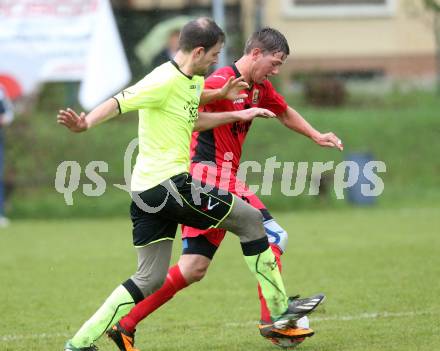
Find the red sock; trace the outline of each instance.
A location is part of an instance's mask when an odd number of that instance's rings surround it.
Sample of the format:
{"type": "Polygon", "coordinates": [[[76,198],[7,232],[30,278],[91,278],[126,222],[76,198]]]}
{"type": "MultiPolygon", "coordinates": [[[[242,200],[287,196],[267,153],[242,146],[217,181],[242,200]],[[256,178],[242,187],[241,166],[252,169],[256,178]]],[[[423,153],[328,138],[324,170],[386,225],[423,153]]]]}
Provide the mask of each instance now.
{"type": "Polygon", "coordinates": [[[119,322],[122,327],[129,332],[133,333],[138,323],[168,301],[180,290],[186,287],[187,284],[177,264],[170,268],[165,281],[161,288],[151,295],[147,297],[132,308],[130,312],[124,317],[119,322]]]}
{"type": "MultiPolygon", "coordinates": [[[[264,297],[262,293],[260,285],[258,283],[258,293],[260,301],[261,318],[260,316],[261,321],[267,323],[271,323],[271,315],[264,297]]],[[[281,249],[275,244],[270,244],[270,246],[275,256],[280,273],[282,268],[281,261],[280,257],[282,253],[281,249]]]]}

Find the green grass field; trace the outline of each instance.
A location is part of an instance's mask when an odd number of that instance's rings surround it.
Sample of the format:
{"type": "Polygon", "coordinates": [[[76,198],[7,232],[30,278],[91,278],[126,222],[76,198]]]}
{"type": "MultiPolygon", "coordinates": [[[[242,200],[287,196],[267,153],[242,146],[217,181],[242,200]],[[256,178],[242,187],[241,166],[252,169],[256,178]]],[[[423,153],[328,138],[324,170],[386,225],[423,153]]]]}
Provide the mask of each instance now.
{"type": "MultiPolygon", "coordinates": [[[[328,298],[323,308],[311,316],[311,327],[316,330],[316,335],[301,345],[299,350],[309,351],[440,350],[440,301],[439,208],[380,209],[346,209],[278,214],[278,220],[290,233],[289,250],[283,259],[285,282],[289,292],[305,294],[324,291],[328,298]]],[[[129,276],[136,267],[135,253],[131,245],[130,223],[128,217],[119,219],[40,221],[16,221],[8,228],[0,231],[0,321],[0,350],[61,350],[65,341],[98,306],[114,287],[129,276]]],[[[139,326],[136,343],[140,350],[277,350],[259,336],[256,327],[259,313],[254,279],[248,271],[241,256],[237,239],[230,234],[215,259],[206,279],[184,291],[139,326]]],[[[100,350],[115,350],[112,344],[103,338],[99,343],[100,350]]],[[[181,249],[177,239],[173,259],[174,263],[181,249]]]]}

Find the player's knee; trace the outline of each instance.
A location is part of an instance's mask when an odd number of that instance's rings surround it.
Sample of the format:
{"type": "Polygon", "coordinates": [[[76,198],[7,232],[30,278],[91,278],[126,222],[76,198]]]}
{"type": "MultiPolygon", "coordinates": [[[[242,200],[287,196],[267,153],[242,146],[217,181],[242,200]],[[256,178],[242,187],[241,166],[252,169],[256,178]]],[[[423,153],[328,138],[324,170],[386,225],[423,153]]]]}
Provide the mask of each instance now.
{"type": "Polygon", "coordinates": [[[240,227],[244,228],[248,228],[254,226],[261,226],[263,219],[262,212],[253,207],[249,205],[245,205],[247,206],[241,210],[240,217],[236,218],[237,223],[240,227]]]}
{"type": "Polygon", "coordinates": [[[194,267],[189,273],[188,277],[187,278],[187,283],[190,284],[202,280],[206,274],[207,270],[207,267],[194,267]]]}
{"type": "Polygon", "coordinates": [[[179,262],[179,266],[187,284],[192,284],[192,283],[200,281],[206,274],[209,264],[206,260],[202,259],[194,259],[189,262],[185,262],[185,265],[179,262]]]}
{"type": "Polygon", "coordinates": [[[223,228],[228,230],[239,236],[241,241],[252,241],[264,237],[265,233],[262,223],[263,219],[261,212],[240,199],[236,199],[235,204],[231,213],[223,223],[223,228]]]}
{"type": "Polygon", "coordinates": [[[288,239],[288,233],[273,219],[271,219],[264,222],[265,231],[268,238],[270,244],[274,244],[278,246],[282,252],[286,252],[285,251],[287,247],[288,239]]]}
{"type": "Polygon", "coordinates": [[[246,206],[243,210],[242,219],[245,221],[255,222],[254,221],[262,222],[262,212],[257,209],[247,204],[246,205],[246,206]]]}

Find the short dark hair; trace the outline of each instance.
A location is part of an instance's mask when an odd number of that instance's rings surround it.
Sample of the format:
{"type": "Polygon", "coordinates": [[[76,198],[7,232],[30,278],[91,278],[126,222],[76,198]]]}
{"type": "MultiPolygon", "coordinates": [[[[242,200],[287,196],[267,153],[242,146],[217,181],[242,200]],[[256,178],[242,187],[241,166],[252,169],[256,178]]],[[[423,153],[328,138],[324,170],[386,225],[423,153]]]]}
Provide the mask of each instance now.
{"type": "Polygon", "coordinates": [[[265,27],[260,30],[254,32],[249,38],[246,43],[244,51],[245,54],[249,54],[254,48],[259,48],[265,52],[274,53],[279,52],[283,52],[286,56],[290,54],[290,49],[287,41],[284,35],[276,29],[268,27],[265,27]]]}
{"type": "Polygon", "coordinates": [[[221,28],[211,18],[205,17],[200,17],[200,18],[190,21],[182,28],[179,40],[179,49],[185,52],[189,52],[198,47],[203,47],[207,51],[219,42],[225,42],[225,35],[221,28]]]}

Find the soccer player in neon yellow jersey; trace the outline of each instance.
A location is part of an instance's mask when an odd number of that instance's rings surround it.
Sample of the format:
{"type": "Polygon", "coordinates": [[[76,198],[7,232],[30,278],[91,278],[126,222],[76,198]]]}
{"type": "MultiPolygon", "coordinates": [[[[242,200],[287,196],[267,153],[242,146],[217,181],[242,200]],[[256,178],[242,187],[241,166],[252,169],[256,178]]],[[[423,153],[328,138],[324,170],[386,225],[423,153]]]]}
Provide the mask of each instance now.
{"type": "Polygon", "coordinates": [[[174,236],[179,223],[202,229],[223,228],[234,233],[239,237],[245,261],[260,284],[270,312],[274,328],[287,328],[295,321],[311,311],[322,301],[322,294],[304,303],[288,298],[264,229],[260,212],[232,194],[193,180],[189,173],[191,131],[210,129],[220,125],[237,121],[249,121],[258,116],[275,117],[272,112],[261,108],[215,113],[198,113],[198,103],[226,97],[234,98],[235,88],[242,84],[239,80],[230,79],[224,88],[203,92],[204,76],[210,66],[216,62],[224,41],[224,33],[210,18],[200,18],[186,24],[182,29],[179,41],[180,48],[174,60],[158,67],[136,84],[103,103],[87,114],[83,113],[79,115],[71,109],[61,110],[58,115],[58,122],[74,132],[82,132],[116,115],[135,110],[139,110],[139,152],[134,169],[131,184],[132,203],[130,208],[133,225],[133,240],[138,256],[138,267],[136,273],[116,288],[95,313],[66,344],[65,351],[96,351],[95,341],[136,304],[160,288],[167,274],[174,236]]]}

